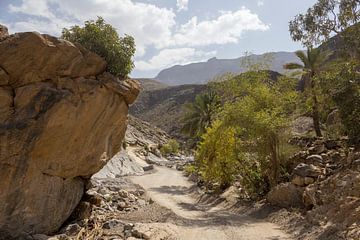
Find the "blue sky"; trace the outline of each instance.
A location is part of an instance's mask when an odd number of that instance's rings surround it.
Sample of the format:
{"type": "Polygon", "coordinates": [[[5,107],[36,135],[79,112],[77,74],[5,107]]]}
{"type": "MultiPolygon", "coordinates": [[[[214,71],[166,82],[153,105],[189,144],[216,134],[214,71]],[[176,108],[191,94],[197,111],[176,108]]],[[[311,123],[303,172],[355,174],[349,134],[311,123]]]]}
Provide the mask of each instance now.
{"type": "Polygon", "coordinates": [[[153,77],[162,69],[178,64],[184,64],[206,60],[213,57],[222,58],[235,58],[241,56],[246,52],[251,52],[256,54],[274,51],[294,51],[302,48],[300,44],[292,41],[288,32],[288,23],[296,14],[301,13],[314,4],[316,0],[0,0],[0,23],[6,25],[11,33],[23,31],[37,31],[59,36],[63,27],[68,27],[76,24],[81,25],[85,20],[94,19],[98,16],[103,16],[105,20],[115,26],[121,35],[125,33],[134,36],[137,46],[137,51],[134,59],[136,67],[132,73],[132,77],[153,77]]]}

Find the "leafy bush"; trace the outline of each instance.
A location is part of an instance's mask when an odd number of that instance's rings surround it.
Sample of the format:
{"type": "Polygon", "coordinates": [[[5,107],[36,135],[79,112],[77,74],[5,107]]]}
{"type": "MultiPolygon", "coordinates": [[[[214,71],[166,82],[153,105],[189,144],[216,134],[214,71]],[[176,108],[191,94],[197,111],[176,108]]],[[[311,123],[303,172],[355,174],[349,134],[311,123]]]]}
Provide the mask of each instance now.
{"type": "Polygon", "coordinates": [[[290,122],[290,115],[294,111],[297,98],[294,80],[282,77],[274,81],[269,80],[267,72],[250,72],[240,75],[228,81],[220,83],[218,88],[215,86],[227,101],[219,115],[219,120],[215,121],[203,136],[196,153],[196,161],[205,180],[217,182],[226,187],[238,178],[249,193],[265,194],[270,186],[274,186],[278,183],[282,169],[287,169],[282,167],[288,155],[289,148],[285,147],[287,134],[285,130],[290,122]]]}
{"type": "Polygon", "coordinates": [[[193,165],[187,165],[184,167],[184,171],[186,175],[191,175],[193,173],[197,172],[197,170],[195,166],[193,165]]]}
{"type": "Polygon", "coordinates": [[[132,59],[135,52],[135,43],[133,37],[126,35],[124,37],[120,37],[114,27],[106,23],[102,17],[98,17],[96,21],[92,20],[84,22],[86,26],[82,27],[76,25],[70,28],[71,29],[64,28],[62,32],[62,38],[71,42],[78,43],[93,52],[104,58],[108,64],[107,67],[107,71],[119,77],[124,78],[130,73],[134,66],[132,59]]]}
{"type": "Polygon", "coordinates": [[[178,142],[176,140],[172,139],[168,142],[168,143],[163,145],[160,149],[161,153],[164,155],[175,154],[179,152],[180,146],[178,142]]]}
{"type": "Polygon", "coordinates": [[[359,71],[360,65],[356,60],[351,62],[340,63],[333,66],[331,70],[324,72],[321,76],[322,86],[325,93],[331,96],[336,105],[339,110],[342,122],[345,128],[345,130],[352,142],[356,144],[360,144],[360,75],[359,71]]]}

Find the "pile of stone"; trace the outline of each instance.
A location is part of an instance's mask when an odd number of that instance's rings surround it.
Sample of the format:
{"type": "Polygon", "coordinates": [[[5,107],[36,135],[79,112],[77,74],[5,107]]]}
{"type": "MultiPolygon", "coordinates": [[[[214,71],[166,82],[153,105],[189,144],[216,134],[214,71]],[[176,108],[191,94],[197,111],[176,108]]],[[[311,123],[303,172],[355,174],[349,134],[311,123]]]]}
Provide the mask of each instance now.
{"type": "Polygon", "coordinates": [[[82,239],[131,239],[130,237],[140,236],[138,231],[134,224],[122,220],[120,216],[124,213],[135,211],[147,205],[152,204],[152,200],[146,197],[145,191],[137,186],[135,186],[125,179],[111,179],[92,179],[90,186],[82,200],[73,213],[69,220],[56,236],[51,237],[39,234],[32,236],[36,240],[48,239],[59,240],[82,239]]]}
{"type": "Polygon", "coordinates": [[[301,151],[293,156],[292,160],[297,162],[296,166],[293,170],[291,182],[284,183],[280,184],[269,192],[267,199],[271,204],[287,208],[296,207],[305,208],[305,219],[314,226],[322,226],[325,234],[326,230],[337,234],[335,239],[360,239],[360,152],[347,145],[346,141],[340,140],[329,140],[317,139],[308,145],[305,151],[301,151]]]}
{"type": "Polygon", "coordinates": [[[328,176],[332,175],[339,170],[350,164],[352,160],[353,156],[349,155],[349,151],[354,151],[350,148],[348,151],[345,147],[345,142],[340,140],[337,141],[333,140],[326,140],[318,139],[312,143],[310,147],[308,147],[306,151],[301,151],[294,156],[292,159],[300,163],[294,168],[292,178],[292,184],[303,187],[313,183],[318,180],[325,180],[328,176]]]}

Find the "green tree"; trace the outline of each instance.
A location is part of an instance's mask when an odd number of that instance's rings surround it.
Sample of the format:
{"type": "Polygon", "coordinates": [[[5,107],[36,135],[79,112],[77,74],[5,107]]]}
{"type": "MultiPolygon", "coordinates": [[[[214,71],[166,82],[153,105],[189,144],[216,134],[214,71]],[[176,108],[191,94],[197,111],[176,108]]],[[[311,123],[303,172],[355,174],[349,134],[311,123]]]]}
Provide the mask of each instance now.
{"type": "Polygon", "coordinates": [[[360,0],[319,0],[310,8],[309,8],[305,14],[298,14],[289,24],[289,30],[293,40],[302,42],[305,46],[310,47],[327,41],[332,35],[337,34],[343,41],[342,47],[345,49],[348,54],[356,57],[360,57],[360,33],[358,24],[360,19],[360,0]]]}
{"type": "Polygon", "coordinates": [[[284,142],[282,138],[287,134],[285,130],[290,121],[290,114],[294,109],[297,96],[295,89],[295,80],[284,77],[276,79],[269,79],[269,74],[264,71],[254,71],[245,73],[235,77],[229,81],[219,83],[218,90],[220,94],[225,94],[227,101],[219,115],[218,119],[203,136],[196,154],[196,160],[205,179],[212,179],[224,185],[228,184],[239,174],[243,184],[248,190],[260,193],[266,192],[268,183],[274,187],[278,182],[284,154],[282,150],[284,142]]]}
{"type": "Polygon", "coordinates": [[[64,28],[62,31],[62,38],[71,42],[78,43],[86,48],[102,57],[104,57],[107,62],[107,71],[124,79],[130,73],[134,66],[132,58],[135,53],[135,43],[133,37],[126,35],[124,37],[120,37],[114,27],[106,23],[102,17],[98,17],[96,21],[92,20],[86,21],[84,28],[76,25],[68,29],[64,28]]]}
{"type": "Polygon", "coordinates": [[[284,69],[299,69],[303,71],[303,78],[305,81],[305,87],[309,89],[312,100],[312,115],[314,126],[315,131],[317,136],[320,137],[322,136],[320,125],[319,103],[316,90],[316,85],[315,76],[320,73],[321,67],[323,66],[329,55],[321,52],[320,48],[313,49],[315,48],[308,48],[306,53],[302,51],[297,51],[296,53],[297,57],[301,60],[302,64],[294,63],[289,63],[284,65],[284,69]]]}
{"type": "Polygon", "coordinates": [[[195,138],[199,137],[204,134],[206,130],[211,124],[214,119],[217,112],[220,106],[220,100],[218,96],[213,91],[209,91],[204,93],[197,95],[193,103],[189,103],[185,105],[186,113],[182,120],[184,124],[181,131],[185,134],[195,138]]]}
{"type": "Polygon", "coordinates": [[[173,154],[177,154],[179,152],[180,146],[180,145],[176,140],[172,139],[167,143],[165,144],[160,148],[161,153],[165,155],[173,154]]]}
{"type": "Polygon", "coordinates": [[[324,94],[329,95],[335,103],[340,113],[341,119],[346,131],[346,133],[349,137],[352,143],[360,145],[360,75],[360,62],[355,61],[334,63],[328,71],[324,72],[319,76],[324,94]]]}

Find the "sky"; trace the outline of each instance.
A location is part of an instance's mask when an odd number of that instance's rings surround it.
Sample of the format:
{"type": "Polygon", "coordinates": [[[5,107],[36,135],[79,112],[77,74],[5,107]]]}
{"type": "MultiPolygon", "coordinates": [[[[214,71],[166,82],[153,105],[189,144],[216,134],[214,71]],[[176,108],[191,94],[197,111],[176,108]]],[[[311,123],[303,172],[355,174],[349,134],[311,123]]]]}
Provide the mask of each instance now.
{"type": "Polygon", "coordinates": [[[62,28],[77,25],[82,25],[84,21],[102,16],[106,21],[114,26],[120,35],[129,34],[135,38],[137,52],[134,57],[135,68],[131,74],[132,77],[154,77],[161,70],[174,65],[205,61],[214,57],[225,59],[241,57],[248,52],[256,54],[279,51],[294,51],[302,49],[301,45],[292,41],[288,31],[288,23],[296,14],[303,13],[317,1],[315,0],[0,0],[0,24],[6,25],[11,33],[29,31],[36,31],[53,35],[60,36],[62,28]]]}

